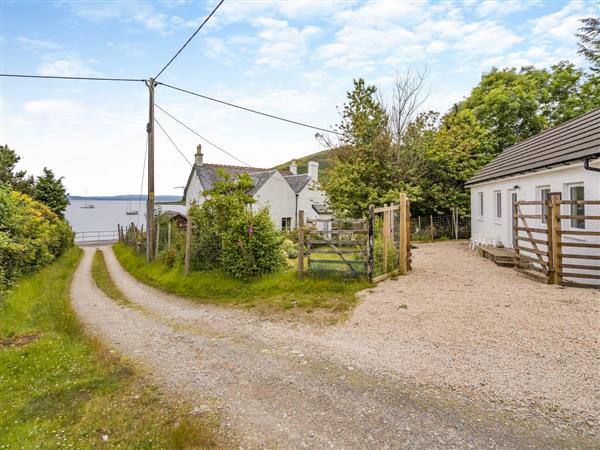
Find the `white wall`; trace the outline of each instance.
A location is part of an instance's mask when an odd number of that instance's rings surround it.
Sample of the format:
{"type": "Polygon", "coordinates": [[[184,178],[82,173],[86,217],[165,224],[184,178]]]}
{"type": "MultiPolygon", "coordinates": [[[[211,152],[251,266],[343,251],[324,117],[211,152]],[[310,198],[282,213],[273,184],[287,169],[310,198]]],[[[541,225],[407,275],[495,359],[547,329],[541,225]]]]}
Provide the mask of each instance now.
{"type": "Polygon", "coordinates": [[[295,193],[284,178],[279,172],[275,172],[259,190],[254,196],[257,201],[253,206],[254,211],[262,206],[269,206],[270,214],[273,221],[277,229],[281,229],[283,216],[291,218],[291,226],[294,227],[295,207],[295,193]]]}
{"type": "MultiPolygon", "coordinates": [[[[511,194],[516,193],[518,200],[540,200],[540,188],[549,187],[552,192],[560,192],[564,200],[570,199],[570,186],[576,184],[583,184],[585,200],[600,200],[600,173],[586,170],[581,163],[532,173],[471,186],[471,204],[472,242],[478,245],[497,245],[502,244],[506,247],[513,248],[512,235],[512,207],[511,194]],[[502,196],[502,218],[495,217],[495,191],[500,191],[502,196]],[[484,203],[484,213],[481,217],[479,210],[479,193],[483,193],[484,203]]],[[[581,242],[596,243],[600,242],[600,236],[572,236],[564,235],[562,241],[576,243],[581,242]]],[[[593,254],[600,254],[600,250],[569,247],[565,247],[564,253],[593,254]]],[[[522,206],[522,214],[541,214],[541,208],[537,206],[522,206]]],[[[600,205],[586,205],[586,215],[600,216],[600,205]]],[[[586,231],[600,231],[600,220],[586,221],[586,231]]],[[[548,227],[539,219],[526,219],[529,227],[542,228],[548,227]]],[[[600,261],[586,260],[565,260],[564,263],[571,263],[593,265],[600,265],[600,261]]],[[[562,214],[570,214],[570,205],[562,205],[562,214]]],[[[563,229],[570,229],[570,224],[568,220],[562,220],[561,224],[563,229]]],[[[594,167],[600,167],[600,161],[596,161],[590,164],[594,167]]],[[[539,249],[546,250],[545,246],[541,245],[539,249]]],[[[534,238],[543,238],[540,234],[534,238]]],[[[590,282],[586,279],[579,281],[590,282]]]]}
{"type": "Polygon", "coordinates": [[[186,209],[190,206],[193,200],[196,200],[199,205],[205,200],[201,195],[203,188],[198,177],[197,176],[194,169],[194,172],[192,176],[186,192],[186,209]]]}
{"type": "MultiPolygon", "coordinates": [[[[318,218],[319,216],[313,208],[312,204],[324,204],[326,200],[325,194],[320,188],[319,184],[312,181],[310,181],[299,194],[298,199],[298,210],[304,210],[305,220],[310,220],[318,218]]],[[[325,216],[320,218],[326,218],[325,216]]]]}

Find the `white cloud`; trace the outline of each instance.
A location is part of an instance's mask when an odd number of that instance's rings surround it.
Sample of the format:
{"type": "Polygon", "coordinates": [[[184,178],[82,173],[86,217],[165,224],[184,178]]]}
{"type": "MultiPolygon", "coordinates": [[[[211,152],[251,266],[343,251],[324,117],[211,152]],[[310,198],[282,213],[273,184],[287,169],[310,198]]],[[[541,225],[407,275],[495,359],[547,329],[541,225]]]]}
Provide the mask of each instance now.
{"type": "Polygon", "coordinates": [[[528,0],[484,0],[477,8],[477,14],[482,17],[492,16],[494,17],[505,16],[517,12],[523,11],[536,6],[540,5],[540,1],[528,0]]]}
{"type": "Polygon", "coordinates": [[[455,44],[455,48],[464,52],[470,57],[486,54],[496,54],[501,53],[523,40],[523,38],[515,34],[507,28],[494,22],[481,22],[470,24],[463,26],[464,36],[460,41],[455,44]]]}
{"type": "Polygon", "coordinates": [[[78,77],[95,76],[99,73],[92,69],[89,65],[94,60],[83,60],[78,57],[70,55],[63,56],[59,55],[47,55],[38,70],[41,75],[52,76],[80,76],[78,77]]]}
{"type": "Polygon", "coordinates": [[[308,43],[311,38],[320,34],[322,30],[315,26],[306,26],[302,28],[298,28],[290,26],[287,21],[274,19],[266,17],[260,17],[252,21],[252,25],[259,29],[258,36],[262,40],[257,51],[256,65],[274,68],[281,68],[293,66],[297,64],[307,52],[308,43]]]}
{"type": "Polygon", "coordinates": [[[61,115],[67,115],[79,112],[82,108],[77,102],[67,99],[47,99],[45,100],[40,100],[28,101],[23,105],[23,109],[27,112],[35,114],[49,114],[55,117],[61,115]]]}
{"type": "Polygon", "coordinates": [[[54,42],[46,40],[40,40],[32,39],[25,37],[18,37],[17,39],[26,49],[36,50],[40,49],[45,50],[58,50],[63,48],[63,46],[54,42]]]}
{"type": "MultiPolygon", "coordinates": [[[[573,0],[557,12],[533,20],[532,25],[531,33],[543,39],[551,38],[563,42],[575,42],[577,38],[575,34],[581,25],[579,20],[591,14],[594,14],[593,7],[586,7],[585,3],[577,0],[573,0]]],[[[597,8],[594,13],[597,15],[597,8]]]]}

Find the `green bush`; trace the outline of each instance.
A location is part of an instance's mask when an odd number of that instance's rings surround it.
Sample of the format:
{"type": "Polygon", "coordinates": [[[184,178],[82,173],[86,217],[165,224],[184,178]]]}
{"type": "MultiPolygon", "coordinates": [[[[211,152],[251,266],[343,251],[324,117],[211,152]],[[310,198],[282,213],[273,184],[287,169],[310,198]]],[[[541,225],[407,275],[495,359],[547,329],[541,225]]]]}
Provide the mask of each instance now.
{"type": "Polygon", "coordinates": [[[0,189],[0,294],[6,290],[18,277],[32,272],[50,263],[73,245],[73,232],[67,223],[46,206],[33,200],[29,196],[4,187],[0,189]]]}
{"type": "Polygon", "coordinates": [[[282,250],[287,258],[297,258],[298,256],[298,244],[289,239],[285,239],[282,244],[282,250]]]}
{"type": "Polygon", "coordinates": [[[285,259],[281,249],[282,236],[275,228],[266,207],[255,213],[246,210],[233,221],[230,228],[222,237],[222,245],[221,262],[222,268],[236,277],[241,278],[246,278],[276,271],[284,266],[285,259]]]}

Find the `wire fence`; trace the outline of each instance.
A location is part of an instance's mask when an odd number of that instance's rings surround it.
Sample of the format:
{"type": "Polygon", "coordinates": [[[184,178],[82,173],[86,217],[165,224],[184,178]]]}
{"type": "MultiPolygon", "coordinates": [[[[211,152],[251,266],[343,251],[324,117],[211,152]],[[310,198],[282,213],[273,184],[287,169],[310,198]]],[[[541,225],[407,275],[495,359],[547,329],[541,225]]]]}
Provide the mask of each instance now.
{"type": "Polygon", "coordinates": [[[471,236],[471,219],[467,216],[461,216],[454,213],[450,215],[434,216],[434,215],[414,217],[411,220],[411,236],[413,240],[422,241],[426,241],[440,239],[469,239],[471,236]]]}

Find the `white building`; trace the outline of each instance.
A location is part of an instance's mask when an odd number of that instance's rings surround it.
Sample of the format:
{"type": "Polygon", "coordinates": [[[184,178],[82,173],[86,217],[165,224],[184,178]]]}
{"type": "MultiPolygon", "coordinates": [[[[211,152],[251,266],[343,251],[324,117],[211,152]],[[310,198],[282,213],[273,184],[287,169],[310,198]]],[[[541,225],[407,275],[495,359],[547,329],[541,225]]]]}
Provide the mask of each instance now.
{"type": "MultiPolygon", "coordinates": [[[[573,285],[600,285],[600,219],[600,159],[600,107],[506,149],[468,182],[471,192],[472,244],[513,248],[514,229],[513,225],[514,213],[513,202],[548,200],[551,193],[561,194],[561,200],[584,200],[597,202],[584,204],[567,203],[560,206],[561,230],[559,246],[562,280],[573,285]]],[[[519,211],[518,226],[523,228],[517,231],[519,252],[532,262],[529,267],[544,271],[544,265],[537,262],[548,250],[548,239],[547,206],[540,204],[522,204],[519,211]]]]}
{"type": "MultiPolygon", "coordinates": [[[[513,247],[513,213],[512,202],[518,200],[546,200],[551,192],[561,193],[564,200],[600,200],[600,107],[587,113],[510,147],[505,150],[466,183],[471,191],[471,207],[472,241],[476,244],[513,247]]],[[[579,221],[563,224],[573,228],[584,226],[600,229],[600,221],[590,221],[584,224],[579,221]]],[[[539,219],[531,219],[529,225],[533,227],[546,227],[539,219]]],[[[583,212],[583,205],[572,205],[572,212],[579,214],[583,212]]],[[[595,237],[570,237],[567,239],[590,240],[597,241],[595,237]]],[[[598,211],[589,211],[589,215],[600,215],[598,211]]],[[[541,214],[541,210],[532,214],[541,214]]]]}
{"type": "Polygon", "coordinates": [[[219,168],[232,175],[248,173],[255,183],[254,187],[248,192],[256,201],[252,208],[268,206],[272,220],[278,229],[291,229],[297,226],[298,211],[304,210],[306,220],[319,218],[324,219],[331,219],[331,214],[325,206],[326,196],[319,186],[318,177],[319,164],[313,161],[308,162],[308,174],[297,174],[297,167],[293,161],[288,171],[280,171],[276,169],[269,169],[211,164],[204,163],[200,145],[198,145],[194,163],[184,190],[184,195],[187,208],[194,200],[201,205],[204,200],[203,191],[212,189],[213,184],[219,180],[219,168]]]}

